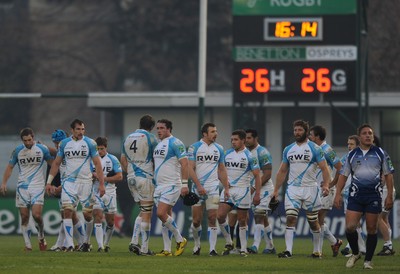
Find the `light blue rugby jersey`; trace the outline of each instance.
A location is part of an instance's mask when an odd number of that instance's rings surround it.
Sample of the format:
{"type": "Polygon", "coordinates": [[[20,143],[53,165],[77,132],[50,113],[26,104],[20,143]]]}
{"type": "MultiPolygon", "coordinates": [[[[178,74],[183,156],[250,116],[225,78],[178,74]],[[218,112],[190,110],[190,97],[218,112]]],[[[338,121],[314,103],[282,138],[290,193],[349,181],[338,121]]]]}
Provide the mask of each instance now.
{"type": "Polygon", "coordinates": [[[219,184],[218,173],[218,166],[220,163],[224,163],[224,151],[222,146],[214,142],[209,145],[202,140],[201,140],[191,145],[188,149],[188,159],[195,162],[195,170],[197,177],[202,185],[209,184],[219,184]]]}
{"type": "MultiPolygon", "coordinates": [[[[253,157],[257,157],[258,163],[259,161],[260,171],[260,179],[262,176],[262,168],[267,165],[270,164],[272,165],[272,157],[269,151],[264,147],[260,145],[257,146],[257,147],[250,151],[252,152],[253,157]]],[[[253,177],[251,181],[251,186],[254,187],[255,185],[255,178],[253,177]]],[[[272,183],[272,182],[271,178],[268,183],[272,183]]]]}
{"type": "Polygon", "coordinates": [[[87,182],[88,183],[92,183],[91,160],[93,157],[98,156],[97,145],[95,141],[89,137],[83,136],[82,140],[75,140],[71,137],[65,139],[61,141],[57,155],[58,156],[65,160],[65,172],[63,176],[63,181],[74,182],[78,180],[87,182]]]}
{"type": "MultiPolygon", "coordinates": [[[[328,144],[324,141],[320,146],[324,153],[324,156],[327,162],[331,177],[332,177],[333,173],[334,167],[337,163],[341,161],[338,157],[336,153],[329,144],[328,144]]],[[[322,170],[318,168],[317,177],[317,182],[323,182],[322,170]]]]}
{"type": "Polygon", "coordinates": [[[308,140],[300,146],[295,142],[284,148],[282,159],[282,162],[289,165],[289,171],[288,186],[318,186],[317,182],[316,177],[318,169],[318,163],[325,160],[324,153],[322,149],[312,141],[308,140]]]}
{"type": "Polygon", "coordinates": [[[31,149],[26,148],[24,144],[17,146],[13,152],[9,161],[9,164],[13,166],[17,165],[19,170],[18,183],[17,187],[26,189],[29,187],[45,187],[45,179],[47,167],[46,161],[52,158],[47,147],[41,144],[35,143],[31,149]]]}
{"type": "Polygon", "coordinates": [[[136,131],[128,135],[122,144],[122,154],[126,157],[128,162],[127,173],[128,178],[136,177],[140,177],[152,179],[154,175],[154,171],[153,154],[154,150],[158,143],[154,134],[142,129],[137,129],[136,131]]]}
{"type": "Polygon", "coordinates": [[[225,166],[227,170],[228,179],[230,186],[245,187],[250,187],[250,183],[252,178],[254,177],[251,171],[260,168],[257,158],[252,155],[250,151],[246,148],[238,152],[237,152],[232,148],[226,152],[225,159],[225,166]]]}
{"type": "MultiPolygon", "coordinates": [[[[101,158],[101,164],[105,178],[112,170],[116,173],[122,172],[121,164],[120,163],[116,156],[115,156],[111,154],[107,153],[102,157],[101,158]]],[[[105,181],[105,185],[106,191],[111,190],[116,190],[116,185],[113,183],[108,183],[106,179],[105,181]]],[[[95,169],[92,161],[91,164],[92,171],[95,171],[95,169]]],[[[99,181],[97,179],[95,183],[98,190],[99,181]]]]}
{"type": "Polygon", "coordinates": [[[350,188],[350,195],[355,196],[360,193],[365,194],[373,194],[380,193],[382,185],[381,184],[381,176],[391,174],[394,170],[389,167],[389,164],[384,151],[380,148],[372,145],[365,155],[359,146],[349,153],[346,159],[342,174],[347,177],[352,176],[350,188]]]}

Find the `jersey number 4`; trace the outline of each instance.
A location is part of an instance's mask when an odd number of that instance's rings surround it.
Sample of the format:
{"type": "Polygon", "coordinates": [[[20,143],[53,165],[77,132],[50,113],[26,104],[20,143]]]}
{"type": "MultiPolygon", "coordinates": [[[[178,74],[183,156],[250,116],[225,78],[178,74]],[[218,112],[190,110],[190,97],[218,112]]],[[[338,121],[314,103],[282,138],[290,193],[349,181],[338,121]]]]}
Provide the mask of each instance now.
{"type": "Polygon", "coordinates": [[[137,140],[134,140],[130,146],[130,148],[128,149],[133,150],[134,153],[136,153],[137,149],[138,149],[136,143],[137,145],[137,140]]]}

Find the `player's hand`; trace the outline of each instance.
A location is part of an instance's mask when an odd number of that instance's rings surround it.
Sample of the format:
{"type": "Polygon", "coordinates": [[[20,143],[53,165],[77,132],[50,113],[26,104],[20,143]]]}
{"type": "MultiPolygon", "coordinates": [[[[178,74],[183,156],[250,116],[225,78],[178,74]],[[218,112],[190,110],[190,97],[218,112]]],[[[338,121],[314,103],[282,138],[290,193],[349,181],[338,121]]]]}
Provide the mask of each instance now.
{"type": "Polygon", "coordinates": [[[388,195],[387,196],[384,202],[384,207],[386,211],[390,211],[392,209],[393,205],[393,197],[388,195]]]}
{"type": "Polygon", "coordinates": [[[197,188],[198,193],[200,196],[208,194],[206,193],[206,189],[202,186],[198,187],[197,188]]]}
{"type": "Polygon", "coordinates": [[[184,196],[188,194],[189,193],[189,189],[187,185],[182,185],[181,191],[181,195],[184,196]]]}
{"type": "Polygon", "coordinates": [[[325,197],[329,195],[329,187],[323,186],[322,185],[322,189],[321,187],[323,197],[325,197]]]}
{"type": "Polygon", "coordinates": [[[54,195],[54,186],[50,184],[47,184],[45,188],[46,189],[46,193],[49,197],[50,196],[54,195]]]}
{"type": "Polygon", "coordinates": [[[7,186],[3,184],[2,184],[0,188],[0,192],[5,196],[7,192],[7,186]]]}
{"type": "Polygon", "coordinates": [[[99,187],[99,191],[100,197],[103,197],[105,193],[105,188],[104,184],[100,184],[99,187]]]}
{"type": "Polygon", "coordinates": [[[229,200],[230,197],[229,188],[226,188],[224,191],[224,200],[225,202],[229,200]]]}
{"type": "Polygon", "coordinates": [[[334,206],[339,209],[342,207],[342,201],[343,203],[342,198],[340,194],[339,195],[335,195],[334,202],[334,206]]]}
{"type": "Polygon", "coordinates": [[[255,205],[259,205],[260,203],[260,194],[257,195],[257,191],[255,195],[254,194],[253,203],[255,205]]]}

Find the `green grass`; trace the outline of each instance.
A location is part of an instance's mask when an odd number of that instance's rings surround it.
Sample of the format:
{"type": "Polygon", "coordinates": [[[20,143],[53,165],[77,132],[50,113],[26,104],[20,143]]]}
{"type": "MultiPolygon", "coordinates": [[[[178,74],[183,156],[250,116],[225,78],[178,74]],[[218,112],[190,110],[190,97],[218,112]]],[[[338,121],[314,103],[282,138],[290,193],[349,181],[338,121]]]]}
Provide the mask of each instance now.
{"type": "MultiPolygon", "coordinates": [[[[294,256],[290,259],[281,259],[274,255],[255,254],[244,258],[235,255],[212,257],[208,257],[208,243],[204,242],[201,256],[192,256],[193,241],[189,241],[188,245],[183,255],[179,257],[142,257],[129,253],[128,248],[130,239],[114,237],[111,241],[111,253],[98,253],[94,251],[87,253],[76,252],[72,253],[42,252],[38,251],[38,247],[36,243],[32,252],[27,253],[23,251],[23,241],[22,236],[0,236],[0,273],[58,273],[170,273],[308,273],[366,273],[362,268],[362,260],[358,262],[353,269],[346,269],[345,264],[347,259],[341,255],[333,259],[329,244],[325,242],[324,251],[326,255],[321,260],[308,257],[312,250],[311,238],[296,238],[294,244],[294,256]]],[[[396,253],[394,256],[386,257],[373,256],[374,269],[367,272],[380,273],[400,273],[400,257],[396,253]]],[[[162,249],[162,239],[154,236],[150,241],[151,250],[158,251],[162,249]]],[[[278,251],[282,251],[285,246],[283,238],[274,239],[278,251]]],[[[223,239],[219,237],[217,249],[220,253],[223,248],[223,239]]],[[[47,237],[49,248],[55,241],[55,237],[47,237]]],[[[383,242],[379,241],[377,251],[381,248],[383,242]]],[[[394,241],[394,246],[398,246],[398,241],[394,241]]],[[[96,246],[94,237],[91,243],[96,246]]],[[[31,241],[35,243],[35,237],[31,241]]]]}

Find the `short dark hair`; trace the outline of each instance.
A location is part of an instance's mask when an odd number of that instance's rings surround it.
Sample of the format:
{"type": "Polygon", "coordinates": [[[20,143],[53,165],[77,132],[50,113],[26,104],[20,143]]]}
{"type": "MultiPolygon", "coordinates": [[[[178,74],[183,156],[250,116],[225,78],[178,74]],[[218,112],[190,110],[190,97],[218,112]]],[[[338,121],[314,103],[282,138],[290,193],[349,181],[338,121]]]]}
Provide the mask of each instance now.
{"type": "Polygon", "coordinates": [[[242,129],[238,129],[234,131],[233,131],[231,135],[238,135],[241,140],[244,140],[246,137],[246,132],[242,129]]]}
{"type": "Polygon", "coordinates": [[[75,129],[76,125],[83,125],[84,123],[84,122],[78,119],[76,119],[72,121],[70,125],[71,129],[75,129]]]}
{"type": "Polygon", "coordinates": [[[323,127],[319,125],[316,125],[310,128],[310,132],[313,131],[315,136],[319,136],[320,140],[324,141],[326,137],[326,129],[323,127]]]}
{"type": "Polygon", "coordinates": [[[246,129],[245,131],[246,133],[250,133],[253,138],[257,138],[258,137],[258,133],[256,129],[246,129]]]}
{"type": "Polygon", "coordinates": [[[360,136],[360,134],[362,130],[362,129],[366,128],[370,128],[372,131],[373,132],[374,132],[373,128],[368,124],[365,123],[363,124],[362,125],[358,127],[357,131],[357,135],[360,136]]]}
{"type": "Polygon", "coordinates": [[[307,121],[301,120],[297,120],[293,122],[293,128],[297,126],[299,126],[303,127],[303,128],[308,135],[309,129],[309,123],[307,121]]]}
{"type": "Polygon", "coordinates": [[[351,135],[347,138],[353,140],[354,140],[357,146],[359,146],[360,142],[359,140],[359,136],[357,135],[351,135]]]}
{"type": "Polygon", "coordinates": [[[147,115],[142,116],[140,120],[140,129],[143,129],[151,131],[154,127],[155,125],[155,121],[153,117],[149,114],[145,114],[147,115]]]}
{"type": "Polygon", "coordinates": [[[157,123],[161,123],[165,124],[166,128],[171,130],[169,131],[172,131],[172,122],[170,120],[166,119],[161,119],[157,121],[157,123]]]}
{"type": "Polygon", "coordinates": [[[108,141],[106,137],[97,137],[95,141],[96,141],[97,146],[102,146],[107,147],[108,143],[108,141]]]}
{"type": "Polygon", "coordinates": [[[22,140],[24,136],[29,136],[30,134],[33,138],[34,136],[34,132],[31,128],[27,127],[28,128],[23,128],[20,132],[20,136],[21,140],[22,140]]]}
{"type": "Polygon", "coordinates": [[[209,122],[210,123],[205,123],[201,128],[201,133],[208,133],[208,129],[211,127],[215,127],[217,126],[213,123],[209,122]]]}

